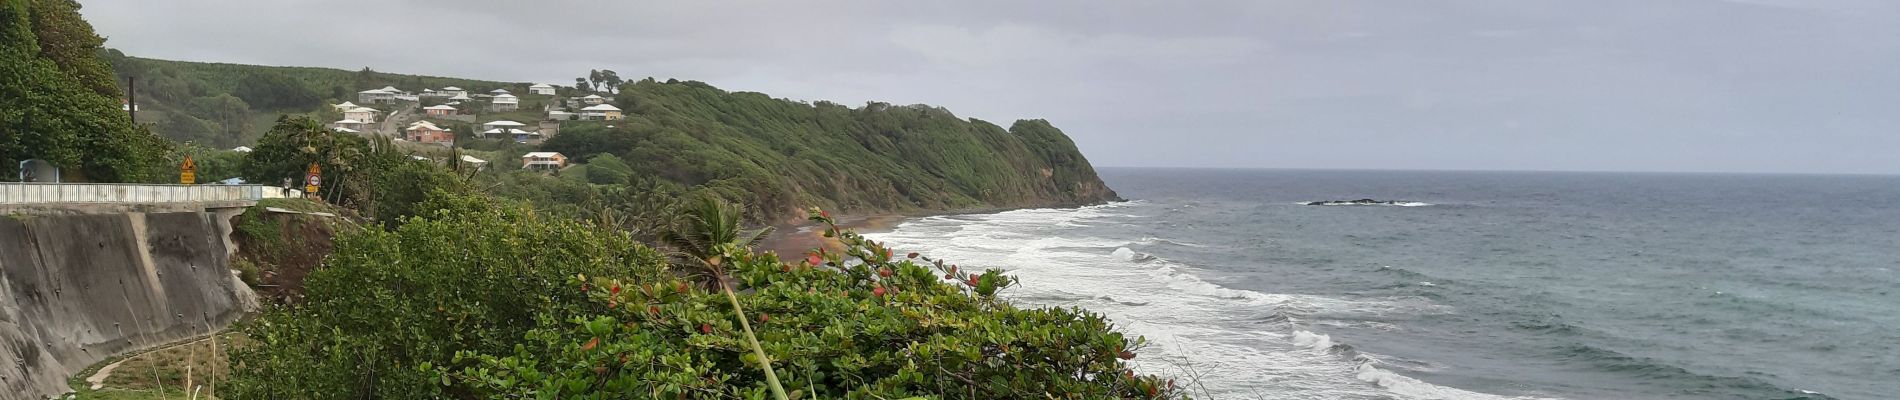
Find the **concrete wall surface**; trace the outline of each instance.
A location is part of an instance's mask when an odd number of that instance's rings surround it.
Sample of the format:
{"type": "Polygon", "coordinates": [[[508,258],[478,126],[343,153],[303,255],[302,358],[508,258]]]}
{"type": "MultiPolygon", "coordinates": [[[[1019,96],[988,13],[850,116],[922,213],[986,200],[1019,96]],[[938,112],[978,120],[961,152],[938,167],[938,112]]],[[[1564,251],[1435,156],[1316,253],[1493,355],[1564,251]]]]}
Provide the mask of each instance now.
{"type": "Polygon", "coordinates": [[[77,203],[153,203],[254,201],[267,198],[301,197],[301,190],[288,191],[279,187],[264,185],[183,185],[161,184],[102,184],[80,183],[22,183],[8,182],[0,184],[0,204],[77,203]]]}
{"type": "Polygon", "coordinates": [[[68,392],[67,378],[96,363],[121,354],[209,333],[227,326],[255,306],[255,296],[228,269],[229,212],[173,212],[60,215],[35,215],[0,217],[0,400],[39,399],[68,392]]]}

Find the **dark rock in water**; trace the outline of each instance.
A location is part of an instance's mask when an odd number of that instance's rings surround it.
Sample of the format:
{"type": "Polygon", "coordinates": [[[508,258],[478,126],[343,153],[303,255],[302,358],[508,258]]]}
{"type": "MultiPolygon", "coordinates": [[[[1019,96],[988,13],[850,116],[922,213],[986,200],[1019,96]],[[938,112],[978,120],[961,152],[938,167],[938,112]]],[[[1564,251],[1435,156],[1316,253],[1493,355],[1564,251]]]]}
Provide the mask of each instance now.
{"type": "Polygon", "coordinates": [[[1370,199],[1359,199],[1355,200],[1343,200],[1317,201],[1305,203],[1305,205],[1321,206],[1334,205],[1398,205],[1400,201],[1386,200],[1385,201],[1370,199]]]}

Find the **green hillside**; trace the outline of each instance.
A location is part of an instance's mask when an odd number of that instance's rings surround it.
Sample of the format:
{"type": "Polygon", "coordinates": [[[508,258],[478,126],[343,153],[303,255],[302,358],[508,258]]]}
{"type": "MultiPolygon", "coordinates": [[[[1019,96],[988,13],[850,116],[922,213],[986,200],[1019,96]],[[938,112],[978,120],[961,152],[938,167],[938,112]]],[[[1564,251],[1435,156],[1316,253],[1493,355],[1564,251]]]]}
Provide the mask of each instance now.
{"type": "Polygon", "coordinates": [[[807,104],[750,92],[727,92],[701,82],[645,80],[622,85],[614,101],[627,112],[627,119],[610,124],[574,123],[542,146],[542,150],[561,152],[584,162],[602,154],[611,154],[632,167],[635,176],[654,176],[689,187],[700,187],[756,208],[761,215],[785,215],[810,204],[848,212],[902,212],[1090,204],[1115,198],[1068,137],[1044,120],[1020,120],[1005,128],[979,119],[962,119],[941,108],[921,105],[899,106],[873,102],[855,109],[829,102],[807,104]]]}
{"type": "MultiPolygon", "coordinates": [[[[624,219],[641,219],[650,203],[693,193],[711,193],[752,208],[748,214],[757,222],[797,220],[806,206],[818,206],[849,213],[909,213],[1090,204],[1115,198],[1067,136],[1044,120],[1020,120],[1007,127],[981,120],[960,118],[943,108],[920,105],[899,106],[874,102],[855,108],[828,102],[809,103],[772,98],[762,93],[724,91],[702,82],[646,79],[619,83],[612,102],[626,112],[622,121],[563,121],[560,133],[536,148],[503,140],[460,139],[457,145],[475,156],[497,161],[496,168],[477,177],[496,194],[532,202],[544,210],[578,217],[616,210],[624,219]],[[528,151],[559,151],[579,163],[552,177],[518,170],[517,157],[528,151]]],[[[169,61],[131,57],[110,49],[100,53],[122,79],[139,81],[140,122],[169,138],[219,148],[251,144],[282,114],[310,114],[320,121],[335,120],[321,105],[354,99],[356,91],[391,86],[410,90],[458,86],[476,93],[501,88],[525,94],[527,84],[334,69],[169,61]]],[[[527,121],[539,116],[539,108],[501,115],[527,121]]],[[[424,155],[446,155],[445,149],[424,155]]],[[[471,127],[454,123],[464,133],[471,127]]]]}
{"type": "Polygon", "coordinates": [[[412,90],[457,86],[475,93],[501,88],[520,93],[530,84],[387,73],[364,69],[356,71],[309,67],[283,67],[162,60],[127,56],[118,50],[108,49],[100,53],[100,58],[110,64],[120,83],[135,82],[140,110],[138,120],[163,136],[179,141],[224,148],[252,143],[281,114],[315,114],[326,104],[355,100],[358,91],[391,86],[412,90]]]}

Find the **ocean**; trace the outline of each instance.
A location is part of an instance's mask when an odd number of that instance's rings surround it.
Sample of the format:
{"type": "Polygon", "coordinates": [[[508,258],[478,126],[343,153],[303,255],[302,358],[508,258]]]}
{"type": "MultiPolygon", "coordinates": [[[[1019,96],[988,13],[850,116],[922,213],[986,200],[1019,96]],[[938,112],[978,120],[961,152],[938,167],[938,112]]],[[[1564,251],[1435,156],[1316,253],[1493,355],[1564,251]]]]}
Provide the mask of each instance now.
{"type": "Polygon", "coordinates": [[[1004,294],[1019,305],[1078,306],[1108,315],[1122,329],[1148,340],[1134,361],[1142,372],[1177,376],[1204,397],[1227,399],[1900,399],[1900,176],[1154,169],[1104,168],[1102,178],[1130,201],[1081,208],[1028,210],[912,219],[871,238],[963,265],[1004,268],[1023,282],[1004,294]],[[1362,199],[1399,200],[1397,205],[1311,206],[1301,202],[1362,199]]]}

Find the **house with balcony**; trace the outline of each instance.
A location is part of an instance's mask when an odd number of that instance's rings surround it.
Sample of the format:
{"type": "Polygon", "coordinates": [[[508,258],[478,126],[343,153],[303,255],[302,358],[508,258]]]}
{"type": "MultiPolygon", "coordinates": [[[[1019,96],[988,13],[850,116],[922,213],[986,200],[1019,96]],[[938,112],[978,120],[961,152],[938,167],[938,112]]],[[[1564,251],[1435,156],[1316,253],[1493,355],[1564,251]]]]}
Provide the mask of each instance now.
{"type": "Polygon", "coordinates": [[[522,156],[523,164],[523,168],[532,170],[536,169],[549,170],[557,169],[565,167],[567,160],[565,156],[557,152],[530,152],[522,156]]]}

